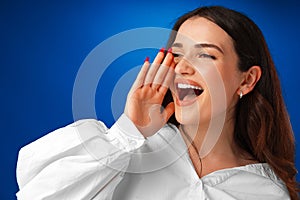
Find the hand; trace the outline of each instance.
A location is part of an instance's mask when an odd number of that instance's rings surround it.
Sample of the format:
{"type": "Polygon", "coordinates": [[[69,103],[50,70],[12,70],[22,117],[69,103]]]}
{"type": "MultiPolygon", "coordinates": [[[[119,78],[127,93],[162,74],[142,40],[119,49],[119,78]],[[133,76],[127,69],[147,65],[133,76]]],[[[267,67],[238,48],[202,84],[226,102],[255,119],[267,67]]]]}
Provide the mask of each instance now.
{"type": "Polygon", "coordinates": [[[148,60],[145,61],[128,95],[124,113],[128,116],[139,130],[144,136],[144,137],[148,137],[154,134],[165,125],[168,120],[175,111],[173,102],[170,103],[164,108],[161,107],[165,95],[173,78],[175,65],[171,51],[169,50],[164,60],[164,53],[162,48],[157,55],[150,67],[150,64],[148,60]]]}

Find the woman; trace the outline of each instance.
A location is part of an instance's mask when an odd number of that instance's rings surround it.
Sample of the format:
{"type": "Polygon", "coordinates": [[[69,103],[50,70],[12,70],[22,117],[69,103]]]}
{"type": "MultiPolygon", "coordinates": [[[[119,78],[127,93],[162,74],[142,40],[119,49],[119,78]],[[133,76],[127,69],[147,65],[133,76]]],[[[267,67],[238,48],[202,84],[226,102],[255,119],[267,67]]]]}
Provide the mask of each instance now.
{"type": "Polygon", "coordinates": [[[295,177],[296,173],[294,162],[295,151],[293,134],[284,104],[276,71],[262,33],[252,21],[240,13],[221,7],[202,7],[182,16],[175,25],[168,44],[170,48],[166,53],[162,48],[150,66],[147,58],[128,96],[124,113],[116,123],[108,130],[102,122],[94,120],[83,120],[57,130],[22,148],[19,155],[17,170],[17,177],[20,190],[17,194],[19,199],[265,199],[298,199],[295,177]],[[166,108],[161,108],[162,103],[166,108]]]}

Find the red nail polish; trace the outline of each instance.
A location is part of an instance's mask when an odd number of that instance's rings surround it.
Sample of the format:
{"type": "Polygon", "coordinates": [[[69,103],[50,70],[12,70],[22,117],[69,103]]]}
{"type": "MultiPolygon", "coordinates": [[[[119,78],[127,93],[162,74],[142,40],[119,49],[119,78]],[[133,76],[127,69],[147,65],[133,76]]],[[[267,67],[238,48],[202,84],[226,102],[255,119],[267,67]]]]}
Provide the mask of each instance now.
{"type": "Polygon", "coordinates": [[[172,48],[169,48],[168,51],[168,53],[172,53],[172,48]]]}
{"type": "Polygon", "coordinates": [[[146,57],[144,62],[149,62],[149,57],[146,57]]]}
{"type": "Polygon", "coordinates": [[[161,48],[159,51],[159,52],[163,52],[164,54],[165,48],[161,48]]]}

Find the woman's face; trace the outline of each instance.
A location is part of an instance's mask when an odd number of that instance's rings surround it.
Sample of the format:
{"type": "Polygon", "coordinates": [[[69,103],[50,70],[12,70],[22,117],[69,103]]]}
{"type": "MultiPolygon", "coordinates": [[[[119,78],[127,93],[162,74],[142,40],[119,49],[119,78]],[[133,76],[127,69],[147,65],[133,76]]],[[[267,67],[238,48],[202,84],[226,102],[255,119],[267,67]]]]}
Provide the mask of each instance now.
{"type": "Polygon", "coordinates": [[[171,88],[175,104],[175,113],[177,121],[184,125],[191,124],[201,125],[210,123],[210,120],[225,113],[231,113],[237,102],[239,89],[242,79],[242,74],[238,69],[238,58],[234,48],[232,39],[226,32],[217,25],[207,19],[200,17],[195,17],[184,22],[179,29],[172,47],[173,52],[175,57],[174,60],[176,64],[175,71],[175,76],[173,88],[171,88]]]}

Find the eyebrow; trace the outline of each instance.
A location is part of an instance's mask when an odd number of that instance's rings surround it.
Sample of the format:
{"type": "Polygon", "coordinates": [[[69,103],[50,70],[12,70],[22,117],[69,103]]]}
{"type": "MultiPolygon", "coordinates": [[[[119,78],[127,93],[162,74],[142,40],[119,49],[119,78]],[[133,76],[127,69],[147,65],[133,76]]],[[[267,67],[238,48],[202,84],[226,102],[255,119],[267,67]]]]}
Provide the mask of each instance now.
{"type": "MultiPolygon", "coordinates": [[[[195,43],[194,48],[213,48],[219,51],[223,54],[224,54],[224,53],[221,48],[214,44],[206,43],[198,43],[200,44],[196,44],[195,43]]],[[[183,44],[181,43],[173,43],[172,47],[176,47],[181,48],[183,47],[183,44]]]]}

